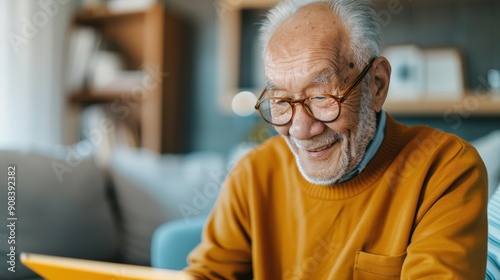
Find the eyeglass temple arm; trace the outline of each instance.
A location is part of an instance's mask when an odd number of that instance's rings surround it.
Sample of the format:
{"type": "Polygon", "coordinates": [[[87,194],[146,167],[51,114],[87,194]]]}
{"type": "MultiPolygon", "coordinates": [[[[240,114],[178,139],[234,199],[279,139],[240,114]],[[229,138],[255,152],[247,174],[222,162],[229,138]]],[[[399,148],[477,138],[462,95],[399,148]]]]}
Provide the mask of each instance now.
{"type": "Polygon", "coordinates": [[[344,102],[353,91],[354,88],[362,81],[369,70],[370,70],[371,66],[373,63],[377,58],[378,57],[373,57],[367,65],[360,74],[353,84],[350,85],[345,92],[347,93],[341,97],[340,100],[341,103],[344,102]]]}
{"type": "Polygon", "coordinates": [[[257,100],[258,100],[255,106],[254,105],[255,110],[259,110],[258,109],[260,106],[262,100],[261,99],[266,91],[267,88],[264,88],[264,89],[261,93],[257,100]]]}

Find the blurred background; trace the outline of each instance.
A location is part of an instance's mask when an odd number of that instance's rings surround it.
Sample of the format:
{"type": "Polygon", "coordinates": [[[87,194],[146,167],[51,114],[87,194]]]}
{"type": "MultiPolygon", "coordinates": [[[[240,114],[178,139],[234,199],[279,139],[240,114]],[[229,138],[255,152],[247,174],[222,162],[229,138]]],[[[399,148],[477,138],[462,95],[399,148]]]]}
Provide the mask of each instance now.
{"type": "MultiPolygon", "coordinates": [[[[0,100],[0,145],[72,144],[89,136],[98,118],[106,116],[116,125],[109,145],[127,145],[148,148],[159,153],[183,153],[199,150],[210,150],[227,153],[229,148],[247,139],[259,122],[257,114],[245,111],[253,97],[244,94],[233,100],[238,92],[249,91],[258,96],[262,85],[262,65],[258,39],[258,24],[267,8],[277,1],[251,1],[237,0],[215,1],[190,0],[186,1],[120,0],[103,1],[95,0],[13,1],[1,0],[2,30],[0,100]]],[[[386,109],[403,121],[410,123],[427,123],[458,134],[469,140],[491,129],[490,125],[499,113],[498,93],[500,86],[500,40],[499,36],[500,4],[492,0],[468,1],[380,1],[375,1],[383,32],[383,51],[393,65],[393,85],[386,109]],[[470,122],[478,133],[470,136],[466,129],[470,122]],[[473,121],[480,117],[479,126],[473,121]]]]}
{"type": "MultiPolygon", "coordinates": [[[[252,109],[263,87],[261,48],[257,36],[262,16],[277,0],[0,0],[0,105],[0,141],[1,185],[4,190],[6,165],[14,164],[18,167],[19,227],[19,250],[148,265],[152,263],[150,252],[153,233],[159,225],[170,220],[183,219],[188,224],[193,217],[208,214],[215,200],[222,181],[241,154],[276,133],[252,109]]],[[[404,123],[429,125],[457,135],[469,141],[488,138],[500,128],[500,0],[374,0],[376,11],[382,26],[382,52],[391,62],[393,69],[390,94],[384,109],[404,123]]],[[[500,148],[490,145],[485,151],[497,166],[500,148]]],[[[1,226],[0,237],[5,239],[9,233],[1,226]]],[[[0,278],[13,277],[2,269],[0,278]]],[[[492,178],[498,183],[500,172],[492,178]]],[[[7,248],[0,247],[3,256],[7,248]]]]}

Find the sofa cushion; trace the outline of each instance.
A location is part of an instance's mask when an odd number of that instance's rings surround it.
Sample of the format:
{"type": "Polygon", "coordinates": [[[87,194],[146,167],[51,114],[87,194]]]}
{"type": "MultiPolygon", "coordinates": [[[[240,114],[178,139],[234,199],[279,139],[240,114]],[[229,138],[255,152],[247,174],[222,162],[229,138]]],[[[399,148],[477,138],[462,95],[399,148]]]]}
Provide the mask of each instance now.
{"type": "Polygon", "coordinates": [[[221,183],[227,173],[223,157],[219,154],[208,152],[198,152],[185,155],[158,155],[147,150],[139,150],[119,149],[114,152],[111,164],[111,172],[122,219],[122,237],[124,262],[143,265],[150,265],[151,243],[152,236],[157,227],[165,222],[176,219],[182,219],[188,224],[192,218],[209,213],[218,195],[221,183]]]}
{"type": "MultiPolygon", "coordinates": [[[[22,279],[36,275],[21,264],[19,258],[21,252],[28,252],[97,260],[111,260],[115,257],[116,245],[116,231],[114,227],[112,214],[108,205],[105,189],[105,180],[94,163],[90,154],[91,150],[78,145],[70,147],[61,147],[57,149],[29,150],[6,150],[0,151],[0,170],[1,201],[7,201],[7,166],[16,165],[16,206],[15,213],[17,218],[15,230],[16,244],[16,273],[12,273],[3,268],[0,272],[0,279],[22,279]]],[[[6,242],[1,241],[0,246],[2,267],[5,268],[7,247],[6,242]]],[[[8,214],[4,203],[1,203],[0,218],[5,222],[8,214]]],[[[10,229],[4,226],[0,228],[1,239],[10,234],[10,229]]]]}

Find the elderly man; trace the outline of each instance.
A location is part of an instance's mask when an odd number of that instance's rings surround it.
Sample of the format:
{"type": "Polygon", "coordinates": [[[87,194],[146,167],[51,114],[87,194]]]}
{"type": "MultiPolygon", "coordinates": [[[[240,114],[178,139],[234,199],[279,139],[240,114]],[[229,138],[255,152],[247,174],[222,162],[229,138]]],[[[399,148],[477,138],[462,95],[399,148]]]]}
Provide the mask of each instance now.
{"type": "Polygon", "coordinates": [[[190,255],[187,273],[203,279],[484,279],[486,259],[487,225],[486,215],[487,183],[485,168],[475,149],[459,138],[425,127],[409,127],[398,123],[382,109],[388,90],[391,70],[389,62],[379,55],[379,28],[369,2],[357,0],[332,0],[328,1],[286,1],[271,10],[263,27],[262,34],[267,84],[258,101],[256,107],[265,121],[273,125],[282,137],[272,138],[251,152],[236,165],[224,184],[218,201],[205,227],[201,243],[190,255]]]}

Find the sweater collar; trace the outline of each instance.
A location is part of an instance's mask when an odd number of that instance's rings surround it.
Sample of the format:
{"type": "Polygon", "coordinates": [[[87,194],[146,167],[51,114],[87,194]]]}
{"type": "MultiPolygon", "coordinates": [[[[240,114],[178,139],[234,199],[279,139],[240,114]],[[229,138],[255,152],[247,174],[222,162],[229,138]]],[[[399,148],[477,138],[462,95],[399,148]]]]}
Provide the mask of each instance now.
{"type": "Polygon", "coordinates": [[[362,172],[350,180],[329,186],[313,184],[307,181],[297,170],[295,180],[298,180],[303,187],[303,190],[310,195],[318,198],[334,200],[346,199],[356,195],[371,187],[384,174],[394,158],[396,158],[401,146],[400,140],[405,126],[396,122],[389,114],[386,113],[386,124],[385,135],[378,150],[362,172]]]}

